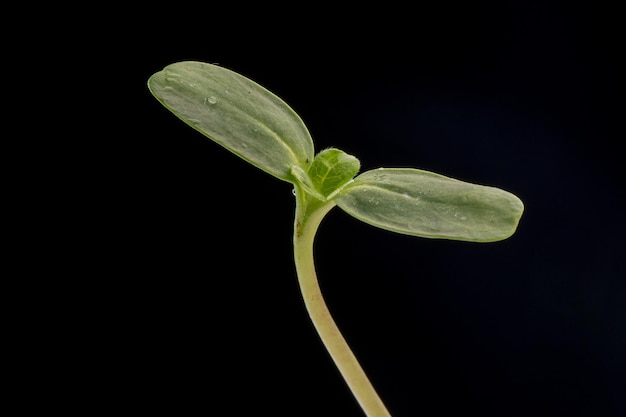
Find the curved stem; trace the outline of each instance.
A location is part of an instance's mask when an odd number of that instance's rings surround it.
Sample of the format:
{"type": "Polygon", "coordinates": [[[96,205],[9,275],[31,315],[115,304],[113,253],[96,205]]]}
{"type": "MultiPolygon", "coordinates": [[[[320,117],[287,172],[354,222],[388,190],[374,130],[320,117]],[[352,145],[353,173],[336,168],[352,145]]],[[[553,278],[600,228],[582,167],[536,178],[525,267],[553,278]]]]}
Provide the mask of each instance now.
{"type": "Polygon", "coordinates": [[[367,417],[390,417],[390,414],[376,392],[335,323],[324,301],[318,282],[315,270],[313,254],[313,244],[316,231],[322,219],[336,203],[332,202],[322,203],[296,187],[297,208],[294,229],[294,251],[295,263],[301,292],[309,315],[322,341],[356,399],[367,417]],[[307,207],[307,198],[313,200],[307,207]]]}

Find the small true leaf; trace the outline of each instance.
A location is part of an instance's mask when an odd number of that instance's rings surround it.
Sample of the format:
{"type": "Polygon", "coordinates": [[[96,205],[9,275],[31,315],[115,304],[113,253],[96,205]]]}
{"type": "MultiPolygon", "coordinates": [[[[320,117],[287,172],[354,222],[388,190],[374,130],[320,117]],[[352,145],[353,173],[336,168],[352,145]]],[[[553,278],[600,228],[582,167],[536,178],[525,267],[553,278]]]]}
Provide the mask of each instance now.
{"type": "Polygon", "coordinates": [[[200,62],[188,61],[172,64],[151,76],[148,82],[148,86],[153,95],[167,108],[182,120],[214,141],[261,169],[282,180],[293,182],[291,172],[292,166],[299,166],[306,170],[314,156],[313,142],[307,129],[298,115],[281,99],[260,85],[237,73],[219,66],[200,62]]]}
{"type": "Polygon", "coordinates": [[[327,197],[347,183],[354,177],[359,170],[360,164],[358,159],[338,149],[330,148],[320,152],[315,158],[309,169],[308,174],[316,190],[325,197],[327,197]]]}
{"type": "Polygon", "coordinates": [[[295,179],[306,192],[319,200],[324,201],[326,200],[326,197],[318,192],[307,173],[299,166],[292,166],[291,173],[295,179]]]}
{"type": "Polygon", "coordinates": [[[483,242],[502,240],[512,235],[515,231],[523,211],[523,203],[514,195],[498,188],[468,183],[430,172],[414,169],[396,168],[398,169],[379,169],[366,172],[358,176],[335,197],[337,205],[351,215],[374,226],[400,233],[429,238],[441,238],[466,241],[483,242]]]}

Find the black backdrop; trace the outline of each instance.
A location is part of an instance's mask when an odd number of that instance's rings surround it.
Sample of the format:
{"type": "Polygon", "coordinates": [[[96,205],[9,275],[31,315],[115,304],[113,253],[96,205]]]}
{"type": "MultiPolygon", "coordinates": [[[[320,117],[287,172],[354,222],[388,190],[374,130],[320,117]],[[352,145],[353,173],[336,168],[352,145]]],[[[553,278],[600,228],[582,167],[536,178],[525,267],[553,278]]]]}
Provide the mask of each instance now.
{"type": "Polygon", "coordinates": [[[297,111],[310,129],[318,151],[332,145],[359,157],[363,170],[379,167],[415,167],[509,190],[523,199],[526,209],[516,235],[500,243],[478,244],[414,238],[378,230],[334,209],[322,224],[317,237],[316,260],[321,284],[334,317],[394,416],[622,416],[626,414],[626,291],[624,189],[621,174],[624,109],[621,24],[616,11],[595,2],[439,2],[433,5],[334,7],[307,5],[270,9],[266,5],[227,7],[219,11],[181,4],[146,11],[133,64],[138,101],[129,102],[128,126],[139,125],[131,141],[139,141],[125,216],[129,223],[120,256],[134,261],[134,277],[119,284],[125,322],[118,330],[122,368],[116,395],[133,399],[138,410],[147,407],[174,415],[222,415],[357,416],[362,415],[314,332],[299,295],[290,245],[294,203],[290,187],[242,161],[183,124],[153,99],[144,84],[150,75],[173,61],[196,60],[217,63],[249,77],[279,95],[297,111]]]}

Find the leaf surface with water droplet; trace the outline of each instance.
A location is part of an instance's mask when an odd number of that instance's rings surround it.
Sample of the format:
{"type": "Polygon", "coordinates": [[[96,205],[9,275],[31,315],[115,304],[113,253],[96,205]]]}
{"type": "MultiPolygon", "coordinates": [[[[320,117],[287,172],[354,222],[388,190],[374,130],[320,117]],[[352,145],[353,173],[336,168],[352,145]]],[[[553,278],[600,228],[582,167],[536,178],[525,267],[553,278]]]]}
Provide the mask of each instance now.
{"type": "Polygon", "coordinates": [[[168,109],[185,122],[206,136],[257,167],[280,179],[290,182],[294,181],[291,171],[292,166],[299,166],[306,170],[314,155],[314,149],[311,137],[306,127],[298,115],[281,99],[263,87],[242,75],[220,66],[194,61],[186,61],[172,64],[151,76],[148,82],[148,86],[153,95],[168,109]]]}
{"type": "Polygon", "coordinates": [[[356,177],[354,181],[343,188],[335,198],[337,205],[349,214],[371,225],[399,233],[429,238],[436,238],[480,242],[496,241],[508,238],[515,232],[524,208],[522,201],[514,195],[501,189],[461,181],[430,172],[416,169],[400,168],[370,170],[356,177]]]}

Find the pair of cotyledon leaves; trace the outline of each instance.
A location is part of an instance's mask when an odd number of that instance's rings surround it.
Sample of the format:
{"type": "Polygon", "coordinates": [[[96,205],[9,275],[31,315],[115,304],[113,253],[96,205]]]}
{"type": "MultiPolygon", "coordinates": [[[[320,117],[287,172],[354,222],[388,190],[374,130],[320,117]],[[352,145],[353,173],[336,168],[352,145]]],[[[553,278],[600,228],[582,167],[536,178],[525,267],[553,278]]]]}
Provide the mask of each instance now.
{"type": "Polygon", "coordinates": [[[280,179],[300,186],[310,195],[322,201],[331,200],[347,213],[371,225],[396,232],[416,236],[482,242],[502,240],[514,234],[523,211],[523,203],[515,195],[497,188],[468,183],[423,170],[404,168],[376,169],[365,172],[355,177],[360,167],[359,160],[333,147],[314,155],[314,146],[309,132],[300,118],[284,101],[263,87],[242,75],[220,66],[194,61],[173,63],[150,77],[148,84],[150,91],[164,106],[185,122],[212,140],[264,171],[280,179]]]}

